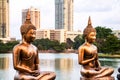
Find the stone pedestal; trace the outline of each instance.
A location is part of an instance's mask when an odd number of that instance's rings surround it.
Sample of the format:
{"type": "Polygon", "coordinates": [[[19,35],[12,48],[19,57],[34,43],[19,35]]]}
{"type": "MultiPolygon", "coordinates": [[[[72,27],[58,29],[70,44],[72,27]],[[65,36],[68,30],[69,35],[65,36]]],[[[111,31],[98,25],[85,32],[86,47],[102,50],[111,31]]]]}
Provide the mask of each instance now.
{"type": "Polygon", "coordinates": [[[115,80],[114,77],[109,76],[109,77],[96,78],[87,78],[81,77],[80,80],[115,80]]]}

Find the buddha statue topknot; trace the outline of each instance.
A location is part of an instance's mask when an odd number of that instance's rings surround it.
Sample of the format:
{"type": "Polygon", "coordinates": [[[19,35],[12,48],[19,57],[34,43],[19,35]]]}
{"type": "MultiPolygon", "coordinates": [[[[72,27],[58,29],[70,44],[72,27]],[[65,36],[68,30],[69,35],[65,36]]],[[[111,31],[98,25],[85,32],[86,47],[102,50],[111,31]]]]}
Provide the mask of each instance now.
{"type": "Polygon", "coordinates": [[[26,17],[26,21],[24,23],[21,27],[20,29],[22,37],[22,42],[14,47],[13,52],[13,64],[14,68],[16,71],[16,73],[14,77],[14,80],[54,80],[56,76],[56,74],[54,72],[46,71],[41,72],[40,69],[39,64],[40,66],[39,61],[38,50],[36,46],[35,46],[30,42],[33,42],[35,38],[36,32],[36,27],[31,23],[30,18],[30,11],[28,10],[26,17]]]}
{"type": "Polygon", "coordinates": [[[81,80],[114,80],[113,76],[112,78],[111,76],[114,71],[112,68],[105,67],[101,67],[98,57],[97,47],[93,44],[95,42],[96,38],[96,31],[92,26],[90,17],[89,16],[88,24],[86,28],[84,29],[83,33],[84,39],[85,37],[85,42],[79,47],[78,52],[78,61],[81,66],[82,67],[80,72],[82,77],[81,76],[81,80]]]}

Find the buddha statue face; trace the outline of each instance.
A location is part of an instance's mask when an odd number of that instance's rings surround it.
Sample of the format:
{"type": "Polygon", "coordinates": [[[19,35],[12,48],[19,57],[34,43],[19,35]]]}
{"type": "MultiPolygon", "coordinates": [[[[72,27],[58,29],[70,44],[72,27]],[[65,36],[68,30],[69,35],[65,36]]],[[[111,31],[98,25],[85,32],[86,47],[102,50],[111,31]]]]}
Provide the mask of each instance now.
{"type": "MultiPolygon", "coordinates": [[[[25,41],[29,43],[34,41],[36,34],[36,27],[30,23],[24,23],[21,27],[21,33],[22,37],[25,41]]],[[[26,20],[26,22],[27,22],[27,21],[26,20]]]]}
{"type": "Polygon", "coordinates": [[[91,43],[95,42],[96,38],[96,32],[90,32],[86,37],[87,42],[91,43]]]}
{"type": "Polygon", "coordinates": [[[30,29],[25,35],[24,33],[24,37],[25,41],[29,43],[34,41],[36,33],[37,32],[33,29],[30,29]]]}

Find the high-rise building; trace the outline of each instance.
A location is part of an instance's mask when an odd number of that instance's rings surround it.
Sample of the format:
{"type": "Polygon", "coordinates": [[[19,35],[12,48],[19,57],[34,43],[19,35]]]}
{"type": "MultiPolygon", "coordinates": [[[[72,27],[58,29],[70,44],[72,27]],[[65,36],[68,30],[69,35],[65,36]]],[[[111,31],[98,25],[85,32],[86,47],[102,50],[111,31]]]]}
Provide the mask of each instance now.
{"type": "Polygon", "coordinates": [[[55,0],[55,29],[65,29],[67,31],[73,31],[73,0],[55,0]]]}
{"type": "Polygon", "coordinates": [[[0,38],[5,38],[9,37],[9,0],[0,0],[0,38]]]}
{"type": "Polygon", "coordinates": [[[23,24],[26,19],[26,14],[29,9],[30,13],[31,19],[32,24],[36,26],[37,29],[40,29],[40,10],[32,7],[28,9],[23,9],[22,12],[22,22],[23,24]]]}

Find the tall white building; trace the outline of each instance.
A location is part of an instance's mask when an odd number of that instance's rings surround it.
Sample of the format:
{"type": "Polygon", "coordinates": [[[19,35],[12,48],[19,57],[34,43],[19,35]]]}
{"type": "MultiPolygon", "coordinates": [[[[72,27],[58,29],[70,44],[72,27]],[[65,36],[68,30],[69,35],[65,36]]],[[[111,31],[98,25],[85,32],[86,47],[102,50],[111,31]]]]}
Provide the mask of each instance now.
{"type": "Polygon", "coordinates": [[[11,35],[8,34],[10,34],[9,27],[9,0],[0,0],[0,38],[7,38],[11,35]]]}
{"type": "Polygon", "coordinates": [[[63,29],[67,31],[73,31],[73,0],[55,0],[55,29],[63,29]]]}
{"type": "Polygon", "coordinates": [[[23,24],[26,19],[26,13],[29,9],[30,13],[31,19],[32,24],[36,26],[37,29],[40,29],[40,10],[32,7],[28,9],[23,9],[22,12],[22,22],[23,24]]]}

